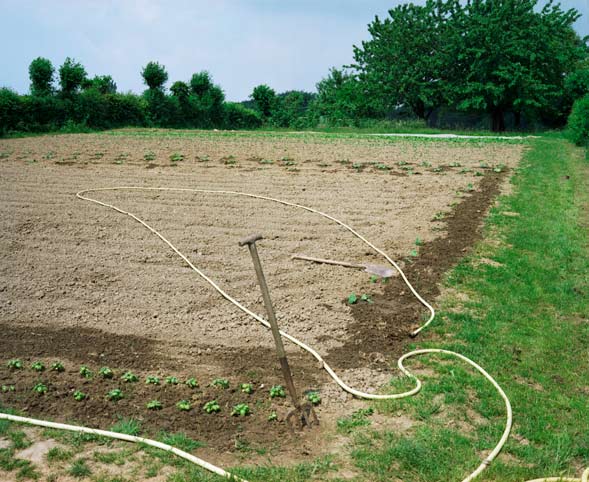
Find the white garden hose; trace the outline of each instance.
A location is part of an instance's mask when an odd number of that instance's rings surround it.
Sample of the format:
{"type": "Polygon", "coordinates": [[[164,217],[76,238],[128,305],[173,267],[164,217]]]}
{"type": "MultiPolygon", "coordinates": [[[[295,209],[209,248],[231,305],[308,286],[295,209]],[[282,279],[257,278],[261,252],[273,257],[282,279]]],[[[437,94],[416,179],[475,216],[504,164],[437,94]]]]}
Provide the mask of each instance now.
{"type": "MultiPolygon", "coordinates": [[[[234,191],[151,187],[125,186],[84,190],[75,194],[78,198],[104,206],[131,217],[161,239],[200,276],[225,298],[247,314],[269,328],[269,323],[262,317],[251,311],[223,290],[211,279],[200,270],[168,240],[159,232],[138,217],[113,205],[86,196],[84,195],[92,192],[128,190],[185,192],[242,196],[275,202],[305,210],[322,216],[336,223],[349,231],[382,256],[396,269],[412,293],[431,312],[428,320],[411,334],[415,335],[431,323],[435,316],[435,312],[432,306],[426,302],[412,286],[399,266],[384,252],[378,248],[351,227],[336,218],[312,208],[282,200],[264,196],[234,191]]],[[[402,393],[383,395],[366,393],[353,389],[343,382],[317,351],[281,330],[282,336],[313,355],[341,388],[356,396],[367,399],[398,399],[416,394],[422,387],[421,381],[403,366],[403,361],[411,357],[431,353],[440,353],[455,356],[471,365],[483,375],[496,389],[504,400],[507,419],[505,429],[500,440],[494,449],[483,461],[476,470],[462,481],[469,482],[479,475],[492,461],[500,451],[508,438],[512,424],[512,409],[508,398],[496,381],[478,364],[461,354],[443,349],[423,349],[410,352],[402,356],[398,361],[398,366],[401,372],[415,381],[416,386],[412,389],[402,393]]],[[[245,482],[222,469],[188,453],[163,443],[145,438],[84,427],[51,422],[0,413],[0,418],[23,423],[92,434],[138,443],[142,443],[171,452],[205,469],[224,477],[245,482]]],[[[577,481],[580,479],[551,479],[538,479],[532,482],[559,480],[577,481]]],[[[589,468],[583,475],[582,482],[587,482],[589,468]]]]}

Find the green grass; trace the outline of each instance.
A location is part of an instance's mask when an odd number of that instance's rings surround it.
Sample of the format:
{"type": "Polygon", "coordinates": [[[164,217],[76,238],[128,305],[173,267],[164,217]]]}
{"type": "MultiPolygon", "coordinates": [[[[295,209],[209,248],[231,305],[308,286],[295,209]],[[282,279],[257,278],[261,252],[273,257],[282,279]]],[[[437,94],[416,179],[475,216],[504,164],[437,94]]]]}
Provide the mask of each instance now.
{"type": "MultiPolygon", "coordinates": [[[[418,347],[440,347],[460,352],[483,366],[505,390],[513,406],[514,426],[502,457],[493,462],[478,480],[520,481],[545,476],[580,476],[579,467],[589,466],[589,326],[589,313],[589,165],[584,159],[583,152],[561,139],[546,137],[533,142],[513,180],[515,194],[501,199],[500,205],[492,209],[486,225],[486,239],[448,275],[445,285],[468,295],[468,301],[447,300],[432,327],[437,341],[427,341],[427,333],[418,347]],[[496,266],[479,262],[482,257],[499,262],[496,266]]],[[[353,460],[368,480],[438,481],[459,480],[475,469],[500,438],[505,422],[503,402],[491,385],[475,372],[450,357],[428,356],[419,360],[435,371],[427,380],[421,393],[413,398],[374,404],[378,411],[387,414],[409,414],[418,426],[406,434],[373,430],[358,432],[354,437],[353,460]]],[[[392,384],[391,393],[406,387],[406,382],[397,380],[392,384]]]]}

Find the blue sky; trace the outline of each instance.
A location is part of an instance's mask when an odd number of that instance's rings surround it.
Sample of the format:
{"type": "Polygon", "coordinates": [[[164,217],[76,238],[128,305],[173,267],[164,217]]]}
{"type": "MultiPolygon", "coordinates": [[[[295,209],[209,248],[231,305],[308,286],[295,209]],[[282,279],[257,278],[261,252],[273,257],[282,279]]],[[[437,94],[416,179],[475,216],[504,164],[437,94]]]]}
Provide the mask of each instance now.
{"type": "MultiPolygon", "coordinates": [[[[68,55],[81,62],[91,76],[106,74],[112,75],[120,91],[141,92],[144,88],[140,74],[141,68],[152,59],[166,65],[170,81],[188,80],[195,71],[208,70],[225,91],[228,100],[245,100],[257,84],[266,83],[278,91],[297,89],[313,91],[316,83],[327,74],[330,67],[351,63],[353,46],[368,38],[367,27],[376,14],[385,17],[388,9],[402,2],[394,0],[142,0],[0,0],[0,86],[8,86],[23,94],[29,89],[28,66],[31,60],[39,56],[49,58],[57,68],[68,55]]],[[[589,0],[565,0],[560,3],[565,8],[577,8],[584,16],[575,26],[581,35],[589,35],[589,0]]]]}

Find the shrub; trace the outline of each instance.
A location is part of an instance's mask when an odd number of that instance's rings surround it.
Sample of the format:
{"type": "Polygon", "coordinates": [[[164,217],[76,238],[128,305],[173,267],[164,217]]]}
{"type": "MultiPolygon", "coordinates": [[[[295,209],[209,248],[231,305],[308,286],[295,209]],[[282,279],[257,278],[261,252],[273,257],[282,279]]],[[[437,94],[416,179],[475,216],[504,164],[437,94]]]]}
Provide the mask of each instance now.
{"type": "Polygon", "coordinates": [[[259,128],[262,124],[262,119],[260,114],[237,103],[228,102],[224,104],[224,127],[227,129],[254,129],[259,128]]]}
{"type": "Polygon", "coordinates": [[[574,103],[572,111],[568,119],[567,128],[568,126],[568,134],[570,138],[575,144],[589,146],[589,95],[587,95],[580,99],[579,99],[574,103]]]}
{"type": "Polygon", "coordinates": [[[17,93],[7,88],[0,88],[0,135],[6,134],[10,131],[16,130],[22,115],[22,104],[21,99],[17,93]]]}

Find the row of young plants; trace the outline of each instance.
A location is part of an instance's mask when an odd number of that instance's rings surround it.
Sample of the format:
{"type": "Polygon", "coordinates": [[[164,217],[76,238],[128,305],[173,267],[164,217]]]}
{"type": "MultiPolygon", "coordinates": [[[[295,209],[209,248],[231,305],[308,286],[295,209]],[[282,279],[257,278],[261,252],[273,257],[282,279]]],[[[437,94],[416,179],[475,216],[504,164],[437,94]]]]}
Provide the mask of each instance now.
{"type": "MultiPolygon", "coordinates": [[[[248,403],[239,403],[234,406],[231,412],[231,416],[246,416],[252,414],[248,403]]],[[[202,409],[209,414],[221,412],[221,407],[217,400],[213,399],[203,404],[202,409]]],[[[272,385],[269,390],[269,399],[285,398],[286,394],[282,385],[272,385]]],[[[124,392],[118,387],[107,392],[105,398],[110,401],[116,402],[126,397],[124,392]]],[[[114,379],[115,375],[113,369],[103,365],[97,372],[98,377],[105,379],[114,379]]],[[[224,378],[216,378],[208,386],[225,390],[230,388],[230,382],[224,378]]],[[[119,378],[125,383],[139,383],[139,377],[131,371],[125,371],[119,378]]],[[[12,372],[25,369],[23,362],[19,359],[10,359],[6,365],[12,372]]],[[[78,371],[79,375],[86,380],[94,378],[95,374],[87,365],[81,365],[78,371]]],[[[184,399],[174,404],[179,411],[189,411],[193,409],[193,404],[190,400],[184,399]]],[[[154,399],[146,403],[146,409],[156,411],[165,408],[160,400],[154,399]]],[[[30,370],[39,373],[46,371],[48,367],[41,361],[35,361],[30,366],[30,370]]],[[[33,392],[43,395],[50,391],[46,384],[39,382],[32,387],[33,392]]],[[[239,388],[240,392],[250,396],[254,391],[253,383],[240,383],[239,388]]],[[[321,404],[321,398],[319,393],[312,391],[307,393],[307,399],[314,405],[321,404]]],[[[49,371],[60,373],[67,371],[61,361],[55,361],[49,367],[49,371]]],[[[145,380],[145,385],[161,385],[161,378],[154,375],[146,375],[145,380]]],[[[89,398],[88,394],[78,389],[72,393],[74,400],[81,402],[89,398]]],[[[191,389],[197,389],[200,385],[194,377],[185,380],[182,384],[191,389]]],[[[168,376],[163,379],[166,385],[176,386],[181,384],[177,376],[168,376]]],[[[17,388],[13,385],[1,385],[1,393],[15,392],[17,388]]],[[[277,420],[276,412],[272,411],[268,419],[270,421],[277,420]]]]}

